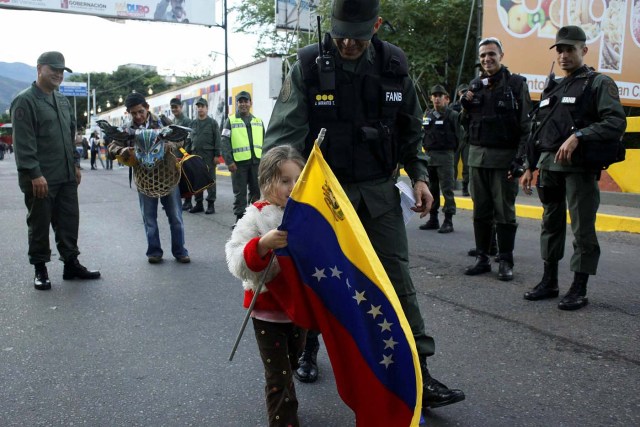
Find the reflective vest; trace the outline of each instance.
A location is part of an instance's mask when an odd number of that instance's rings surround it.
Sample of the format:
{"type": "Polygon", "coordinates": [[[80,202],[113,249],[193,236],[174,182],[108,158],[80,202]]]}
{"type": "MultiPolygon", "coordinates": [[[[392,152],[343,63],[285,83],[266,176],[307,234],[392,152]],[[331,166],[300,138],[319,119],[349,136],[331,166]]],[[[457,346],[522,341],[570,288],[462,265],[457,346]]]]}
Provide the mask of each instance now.
{"type": "MultiPolygon", "coordinates": [[[[231,144],[234,161],[245,161],[251,159],[251,145],[246,125],[242,118],[239,118],[234,115],[230,115],[229,120],[231,128],[231,144]]],[[[260,159],[262,151],[264,129],[262,120],[252,116],[251,123],[253,151],[256,158],[260,159]]]]}

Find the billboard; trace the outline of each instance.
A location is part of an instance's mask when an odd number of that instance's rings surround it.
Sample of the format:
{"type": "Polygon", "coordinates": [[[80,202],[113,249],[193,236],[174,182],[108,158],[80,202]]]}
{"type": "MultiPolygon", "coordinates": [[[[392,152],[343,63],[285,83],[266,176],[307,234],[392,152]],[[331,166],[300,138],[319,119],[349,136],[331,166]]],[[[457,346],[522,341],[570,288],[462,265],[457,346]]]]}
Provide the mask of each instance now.
{"type": "MultiPolygon", "coordinates": [[[[520,73],[527,78],[532,98],[539,99],[547,75],[556,56],[555,50],[548,49],[554,43],[557,30],[566,25],[577,25],[583,28],[587,36],[588,53],[585,57],[585,63],[597,71],[608,75],[614,79],[618,85],[622,104],[630,106],[640,106],[640,0],[489,0],[484,3],[483,30],[483,37],[497,36],[503,43],[505,54],[504,62],[512,72],[520,73]]],[[[560,69],[556,67],[556,74],[561,75],[560,69]]]]}
{"type": "Polygon", "coordinates": [[[317,0],[276,0],[276,28],[290,30],[311,31],[315,31],[316,27],[316,10],[317,0]]]}
{"type": "Polygon", "coordinates": [[[80,14],[96,16],[107,18],[144,20],[191,24],[197,24],[211,26],[217,25],[215,17],[216,0],[136,0],[129,2],[121,0],[0,0],[0,7],[9,8],[80,14]]]}

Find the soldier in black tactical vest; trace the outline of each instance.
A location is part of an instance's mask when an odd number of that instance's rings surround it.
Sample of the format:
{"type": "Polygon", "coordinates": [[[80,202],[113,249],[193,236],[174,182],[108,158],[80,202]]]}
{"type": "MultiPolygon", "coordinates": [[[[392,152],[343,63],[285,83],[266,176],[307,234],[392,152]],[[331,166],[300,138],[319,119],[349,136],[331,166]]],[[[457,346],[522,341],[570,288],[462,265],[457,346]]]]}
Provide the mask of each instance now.
{"type": "Polygon", "coordinates": [[[452,222],[452,218],[456,211],[456,207],[454,195],[455,182],[454,171],[454,158],[459,136],[458,112],[448,108],[449,94],[442,85],[436,85],[431,88],[431,100],[434,106],[433,110],[427,113],[423,120],[423,126],[425,133],[423,146],[428,158],[428,171],[430,180],[429,187],[434,199],[430,212],[430,219],[418,228],[425,230],[438,229],[438,233],[449,233],[454,231],[452,222]],[[445,218],[441,227],[438,218],[438,211],[440,207],[440,193],[441,189],[444,199],[444,210],[445,218]]]}
{"type": "Polygon", "coordinates": [[[439,407],[464,400],[462,390],[450,389],[430,376],[426,358],[434,353],[434,339],[427,335],[408,266],[408,242],[400,205],[400,196],[395,184],[396,169],[401,162],[413,183],[416,202],[415,210],[425,216],[433,200],[428,187],[427,162],[419,147],[422,142],[422,113],[414,87],[408,75],[407,57],[400,48],[378,39],[375,34],[383,23],[378,14],[380,0],[334,0],[332,6],[331,35],[326,34],[321,53],[317,44],[305,47],[298,52],[298,59],[286,79],[274,108],[265,139],[264,151],[281,144],[290,144],[308,156],[319,130],[324,127],[327,131],[321,150],[352,203],[396,291],[414,335],[423,375],[423,407],[439,407]]]}
{"type": "Polygon", "coordinates": [[[595,223],[600,197],[598,183],[600,171],[585,164],[585,151],[593,148],[595,157],[604,157],[608,147],[614,147],[624,133],[626,126],[625,114],[620,101],[617,85],[610,77],[597,73],[583,63],[588,50],[585,33],[579,26],[565,26],[558,31],[554,45],[557,55],[557,61],[564,73],[564,78],[550,81],[544,90],[534,124],[535,130],[527,151],[529,168],[520,180],[525,193],[531,194],[532,171],[539,168],[538,193],[544,208],[541,236],[541,253],[544,264],[543,278],[532,290],[524,294],[524,298],[532,301],[553,298],[559,296],[558,277],[558,263],[564,256],[566,229],[566,212],[568,207],[574,238],[574,251],[569,267],[574,273],[573,283],[567,293],[557,306],[564,310],[577,310],[587,305],[586,289],[589,275],[595,275],[600,255],[600,249],[596,234],[595,223]]]}
{"type": "Polygon", "coordinates": [[[474,205],[473,209],[474,231],[477,255],[475,265],[468,267],[464,274],[473,275],[491,272],[491,265],[488,253],[491,246],[493,223],[497,234],[499,265],[498,280],[508,281],[513,279],[513,252],[517,227],[515,211],[515,201],[518,189],[518,182],[515,178],[520,176],[523,171],[522,165],[517,163],[518,154],[524,152],[524,145],[530,133],[530,121],[528,114],[531,108],[531,102],[525,78],[511,73],[500,63],[504,55],[501,42],[492,36],[481,41],[479,47],[480,63],[483,69],[482,75],[471,82],[470,87],[461,100],[463,111],[462,120],[469,132],[469,144],[470,192],[474,205]]]}

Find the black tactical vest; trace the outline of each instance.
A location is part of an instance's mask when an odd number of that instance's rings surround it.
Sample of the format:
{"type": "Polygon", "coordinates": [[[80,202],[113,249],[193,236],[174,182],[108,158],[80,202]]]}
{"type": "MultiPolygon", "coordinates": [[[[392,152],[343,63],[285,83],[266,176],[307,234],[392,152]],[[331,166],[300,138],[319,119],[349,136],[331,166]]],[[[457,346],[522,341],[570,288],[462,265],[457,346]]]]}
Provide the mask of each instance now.
{"type": "Polygon", "coordinates": [[[451,113],[449,109],[437,116],[434,111],[430,112],[425,118],[423,122],[423,127],[425,131],[425,135],[423,143],[425,149],[432,150],[455,150],[457,146],[457,139],[455,129],[456,124],[451,118],[451,113]]]}
{"type": "MultiPolygon", "coordinates": [[[[407,60],[402,50],[386,42],[382,42],[374,36],[372,43],[376,51],[374,64],[370,64],[363,58],[368,67],[361,75],[343,70],[340,61],[336,61],[335,82],[335,90],[322,90],[319,84],[318,71],[315,60],[318,55],[318,47],[314,44],[299,50],[298,55],[307,92],[309,125],[310,130],[304,155],[308,155],[319,130],[324,127],[327,131],[321,149],[325,158],[340,182],[346,183],[361,182],[391,176],[398,163],[398,149],[396,141],[398,114],[403,102],[403,84],[408,72],[407,60]]],[[[331,53],[338,58],[339,54],[334,45],[331,53]]]]}
{"type": "Polygon", "coordinates": [[[543,152],[555,152],[569,136],[577,130],[587,126],[596,121],[593,112],[598,110],[591,106],[593,99],[591,92],[592,83],[598,73],[594,72],[586,66],[564,79],[549,92],[543,92],[534,123],[541,127],[537,130],[535,141],[537,150],[543,152]]]}
{"type": "Polygon", "coordinates": [[[524,77],[510,73],[504,66],[495,76],[475,78],[470,84],[470,89],[474,94],[473,100],[464,104],[470,118],[468,131],[470,137],[469,142],[473,145],[500,148],[514,148],[518,147],[521,134],[520,119],[522,105],[519,105],[522,85],[526,80],[524,77]],[[493,80],[491,86],[485,84],[486,79],[493,80]],[[494,87],[493,91],[490,87],[494,87]]]}

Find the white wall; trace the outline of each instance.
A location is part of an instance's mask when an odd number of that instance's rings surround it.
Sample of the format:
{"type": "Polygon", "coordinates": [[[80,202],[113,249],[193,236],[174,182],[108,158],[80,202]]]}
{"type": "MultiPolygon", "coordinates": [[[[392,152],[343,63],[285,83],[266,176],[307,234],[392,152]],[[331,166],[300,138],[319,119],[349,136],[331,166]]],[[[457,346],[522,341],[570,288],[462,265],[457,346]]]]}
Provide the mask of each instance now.
{"type": "MultiPolygon", "coordinates": [[[[231,107],[234,103],[233,94],[248,87],[249,85],[253,103],[252,113],[264,121],[267,126],[282,83],[282,59],[278,57],[267,57],[229,71],[229,113],[234,113],[231,107]]],[[[169,102],[173,97],[179,97],[183,102],[183,110],[190,118],[195,118],[196,114],[195,103],[201,96],[207,98],[209,105],[209,115],[216,119],[221,126],[223,122],[224,100],[224,74],[220,74],[208,79],[195,82],[188,85],[165,92],[145,97],[152,112],[156,114],[161,113],[171,117],[169,102]]],[[[128,120],[125,107],[121,106],[101,113],[95,116],[99,119],[106,120],[113,125],[119,126],[128,120]]]]}

